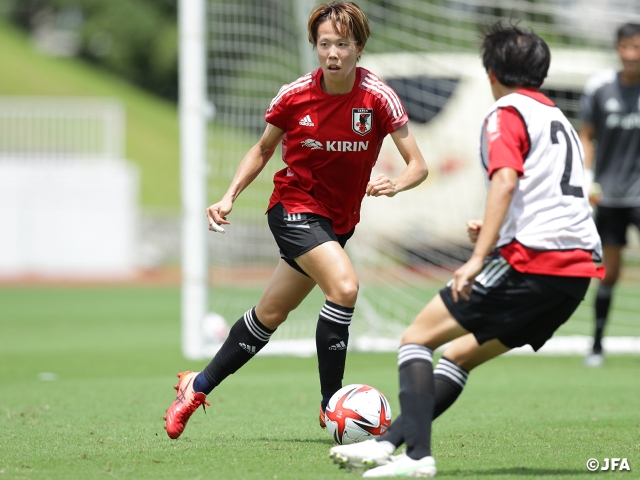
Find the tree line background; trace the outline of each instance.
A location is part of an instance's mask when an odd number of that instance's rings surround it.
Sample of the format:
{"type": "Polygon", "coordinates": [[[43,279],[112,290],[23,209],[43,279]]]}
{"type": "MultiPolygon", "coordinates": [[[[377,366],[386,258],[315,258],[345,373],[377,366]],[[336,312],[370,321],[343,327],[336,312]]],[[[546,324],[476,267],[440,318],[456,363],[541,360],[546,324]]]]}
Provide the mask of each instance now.
{"type": "Polygon", "coordinates": [[[2,13],[8,20],[33,33],[40,29],[47,28],[70,33],[74,39],[74,55],[101,66],[162,97],[175,101],[178,93],[178,55],[177,0],[3,0],[2,13]]]}
{"type": "MultiPolygon", "coordinates": [[[[0,0],[0,15],[36,35],[44,29],[66,32],[74,39],[73,51],[68,53],[96,64],[166,99],[176,101],[178,94],[178,59],[177,0],[0,0]]],[[[547,0],[505,0],[496,7],[495,2],[442,0],[427,0],[408,2],[400,0],[359,0],[360,4],[367,12],[374,34],[367,45],[367,52],[372,54],[396,51],[477,51],[478,28],[499,18],[519,19],[532,26],[551,44],[587,45],[593,41],[576,34],[575,24],[558,29],[547,0]]],[[[221,81],[216,77],[232,62],[242,62],[242,68],[224,73],[231,78],[229,88],[239,89],[258,72],[270,70],[263,63],[282,64],[285,68],[277,69],[274,86],[289,81],[298,73],[300,32],[297,18],[293,14],[295,0],[208,0],[210,83],[215,97],[221,81]],[[253,38],[268,31],[270,35],[253,38]],[[254,42],[249,49],[244,42],[254,42]],[[273,53],[264,51],[272,47],[273,53]]],[[[252,87],[242,91],[247,98],[257,95],[252,87]]],[[[218,96],[216,104],[225,101],[218,96]]],[[[607,39],[612,35],[607,29],[607,39]]]]}

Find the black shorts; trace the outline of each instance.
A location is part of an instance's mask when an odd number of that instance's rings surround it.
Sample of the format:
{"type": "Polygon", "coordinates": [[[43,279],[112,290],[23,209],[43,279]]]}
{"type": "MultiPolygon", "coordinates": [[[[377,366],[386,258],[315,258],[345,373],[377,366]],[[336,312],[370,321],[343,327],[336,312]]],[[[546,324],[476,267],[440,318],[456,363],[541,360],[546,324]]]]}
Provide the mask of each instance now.
{"type": "Polygon", "coordinates": [[[568,320],[583,299],[590,282],[590,278],[578,277],[549,277],[545,275],[525,274],[516,271],[498,255],[489,258],[482,271],[476,278],[469,301],[460,298],[457,303],[453,301],[450,287],[445,287],[439,293],[450,313],[465,329],[474,334],[479,344],[496,338],[507,347],[514,348],[530,344],[535,351],[541,348],[559,327],[568,320]]]}
{"type": "Polygon", "coordinates": [[[627,242],[626,235],[628,227],[631,223],[637,227],[640,231],[640,207],[608,207],[598,206],[596,212],[596,225],[603,245],[608,246],[625,246],[627,242]]]}
{"type": "Polygon", "coordinates": [[[334,241],[338,242],[343,248],[354,232],[355,228],[345,234],[336,234],[333,230],[330,219],[313,213],[302,213],[288,214],[281,203],[278,203],[267,212],[269,226],[280,250],[280,255],[291,267],[308,276],[299,265],[295,262],[295,258],[300,256],[325,242],[334,241]]]}

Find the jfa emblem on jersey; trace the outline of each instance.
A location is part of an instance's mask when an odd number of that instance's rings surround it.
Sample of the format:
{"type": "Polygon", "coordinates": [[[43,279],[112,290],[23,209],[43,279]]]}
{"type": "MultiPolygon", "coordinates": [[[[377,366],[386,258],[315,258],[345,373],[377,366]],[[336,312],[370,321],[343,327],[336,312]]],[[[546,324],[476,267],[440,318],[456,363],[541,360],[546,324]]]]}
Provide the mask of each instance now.
{"type": "Polygon", "coordinates": [[[352,111],[352,128],[354,132],[361,135],[365,135],[370,132],[372,128],[373,116],[373,109],[353,108],[352,111]]]}

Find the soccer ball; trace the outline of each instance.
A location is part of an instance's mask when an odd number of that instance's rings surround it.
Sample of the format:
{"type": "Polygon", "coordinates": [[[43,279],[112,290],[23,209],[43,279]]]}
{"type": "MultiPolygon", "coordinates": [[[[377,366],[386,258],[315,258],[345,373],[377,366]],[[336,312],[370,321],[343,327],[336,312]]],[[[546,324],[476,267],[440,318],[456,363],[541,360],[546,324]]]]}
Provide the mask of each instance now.
{"type": "Polygon", "coordinates": [[[328,431],[338,444],[350,444],[360,442],[384,434],[387,430],[391,422],[391,410],[388,402],[384,395],[376,389],[370,386],[361,384],[351,384],[340,389],[329,400],[325,413],[325,422],[328,431]]]}

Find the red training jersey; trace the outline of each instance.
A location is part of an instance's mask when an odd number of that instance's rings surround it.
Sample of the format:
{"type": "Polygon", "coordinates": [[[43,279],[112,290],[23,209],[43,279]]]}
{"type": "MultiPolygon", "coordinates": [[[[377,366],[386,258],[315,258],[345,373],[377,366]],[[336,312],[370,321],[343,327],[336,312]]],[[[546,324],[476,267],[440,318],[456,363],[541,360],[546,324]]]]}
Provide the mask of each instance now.
{"type": "Polygon", "coordinates": [[[550,99],[537,90],[521,89],[517,93],[504,97],[495,104],[483,127],[483,164],[490,179],[496,170],[507,167],[515,170],[520,178],[519,185],[500,233],[499,249],[502,256],[517,272],[572,277],[604,277],[604,268],[595,266],[593,256],[599,257],[600,242],[582,186],[573,186],[569,159],[581,163],[582,155],[575,132],[550,99]],[[562,178],[559,182],[553,175],[557,171],[562,178]],[[570,154],[575,149],[577,159],[570,154]]]}
{"type": "Polygon", "coordinates": [[[408,118],[401,102],[394,90],[365,68],[356,67],[356,79],[352,91],[343,95],[329,95],[321,89],[322,68],[318,69],[281,88],[271,103],[265,115],[266,121],[285,132],[282,142],[282,157],[287,166],[274,175],[274,190],[270,200],[268,210],[280,201],[288,213],[313,213],[329,218],[336,234],[348,233],[359,222],[361,204],[372,169],[377,159],[384,137],[407,123],[408,118]]]}

